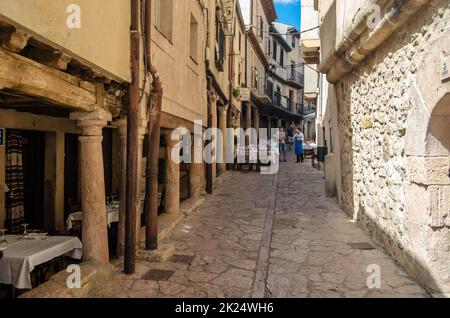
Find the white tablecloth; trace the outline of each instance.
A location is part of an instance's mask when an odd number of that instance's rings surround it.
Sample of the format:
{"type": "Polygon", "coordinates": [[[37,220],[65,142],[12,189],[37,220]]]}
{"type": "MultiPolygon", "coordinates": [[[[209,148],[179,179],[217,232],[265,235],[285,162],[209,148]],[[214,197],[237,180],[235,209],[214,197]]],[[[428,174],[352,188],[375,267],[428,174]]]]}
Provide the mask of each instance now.
{"type": "Polygon", "coordinates": [[[315,150],[317,149],[317,145],[315,144],[309,144],[303,143],[303,146],[304,150],[315,150]]]}
{"type": "MultiPolygon", "coordinates": [[[[77,221],[81,222],[83,218],[83,213],[84,212],[80,211],[79,212],[75,212],[70,214],[66,221],[67,229],[69,230],[73,228],[73,221],[77,221]]],[[[112,208],[114,209],[109,209],[107,212],[107,222],[109,228],[112,224],[110,223],[115,223],[119,222],[119,209],[117,208],[112,208]]]]}
{"type": "MultiPolygon", "coordinates": [[[[118,223],[119,221],[119,203],[120,202],[116,201],[109,207],[107,207],[107,221],[108,227],[110,227],[112,223],[118,223]]],[[[70,214],[66,221],[67,229],[69,230],[73,228],[73,222],[76,221],[81,222],[83,218],[83,213],[84,212],[80,211],[79,212],[75,212],[70,214]]],[[[141,210],[141,214],[143,214],[144,205],[145,193],[141,193],[140,198],[141,202],[140,203],[141,210]]],[[[158,199],[159,205],[161,204],[162,194],[163,193],[159,193],[158,195],[158,199]]]]}
{"type": "Polygon", "coordinates": [[[7,249],[3,251],[4,254],[2,259],[0,259],[0,283],[11,285],[18,289],[32,289],[30,274],[36,266],[47,262],[59,256],[66,255],[75,259],[81,259],[82,255],[82,242],[76,237],[49,236],[44,239],[30,240],[20,240],[21,236],[13,235],[5,235],[8,242],[7,249]]]}

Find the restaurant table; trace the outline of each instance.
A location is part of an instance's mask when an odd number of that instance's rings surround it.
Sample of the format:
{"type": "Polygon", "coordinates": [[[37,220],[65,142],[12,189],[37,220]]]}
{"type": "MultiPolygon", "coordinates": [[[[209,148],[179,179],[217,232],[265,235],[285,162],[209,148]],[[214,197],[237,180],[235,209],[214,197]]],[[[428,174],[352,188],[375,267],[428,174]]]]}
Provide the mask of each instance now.
{"type": "MultiPolygon", "coordinates": [[[[107,211],[107,221],[108,227],[110,227],[112,223],[116,223],[119,222],[119,208],[114,207],[112,208],[108,208],[107,211]]],[[[66,221],[67,229],[70,230],[73,228],[73,222],[81,222],[83,218],[83,214],[82,210],[77,212],[71,213],[68,217],[66,221]]]]}
{"type": "MultiPolygon", "coordinates": [[[[114,201],[111,205],[107,206],[107,224],[110,228],[112,223],[119,223],[119,201],[114,201]]],[[[73,222],[81,222],[83,218],[83,214],[82,210],[77,212],[74,212],[69,215],[66,221],[67,229],[70,230],[73,228],[73,222]]],[[[143,214],[144,205],[145,193],[141,193],[140,198],[141,214],[143,214]]],[[[158,193],[158,204],[161,205],[162,193],[158,193]]]]}
{"type": "Polygon", "coordinates": [[[55,236],[47,236],[42,239],[22,239],[22,235],[6,235],[7,245],[7,249],[3,251],[3,258],[0,259],[0,284],[12,285],[17,289],[32,289],[31,276],[31,272],[38,266],[61,256],[67,256],[76,259],[81,259],[82,255],[82,243],[77,237],[55,236]]]}

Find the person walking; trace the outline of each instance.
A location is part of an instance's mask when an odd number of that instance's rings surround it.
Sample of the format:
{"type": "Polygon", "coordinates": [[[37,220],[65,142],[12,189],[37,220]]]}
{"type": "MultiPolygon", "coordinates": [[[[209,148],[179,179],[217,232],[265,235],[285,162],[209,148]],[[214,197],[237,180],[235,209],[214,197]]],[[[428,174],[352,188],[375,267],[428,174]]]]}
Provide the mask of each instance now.
{"type": "Polygon", "coordinates": [[[291,123],[291,124],[287,130],[287,135],[288,141],[287,145],[288,151],[291,151],[293,148],[294,142],[294,138],[295,128],[293,123],[291,123]]]}
{"type": "Polygon", "coordinates": [[[297,129],[294,136],[295,144],[295,153],[297,157],[297,162],[304,162],[304,147],[303,149],[304,136],[300,129],[297,129]]]}

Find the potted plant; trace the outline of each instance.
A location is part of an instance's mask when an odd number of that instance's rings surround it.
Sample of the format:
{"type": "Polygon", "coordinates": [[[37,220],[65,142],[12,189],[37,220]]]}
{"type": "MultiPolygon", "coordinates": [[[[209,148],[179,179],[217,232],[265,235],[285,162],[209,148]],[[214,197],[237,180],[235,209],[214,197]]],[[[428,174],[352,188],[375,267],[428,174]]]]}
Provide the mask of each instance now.
{"type": "Polygon", "coordinates": [[[239,88],[234,88],[232,94],[234,98],[238,98],[240,96],[240,92],[239,88]]]}

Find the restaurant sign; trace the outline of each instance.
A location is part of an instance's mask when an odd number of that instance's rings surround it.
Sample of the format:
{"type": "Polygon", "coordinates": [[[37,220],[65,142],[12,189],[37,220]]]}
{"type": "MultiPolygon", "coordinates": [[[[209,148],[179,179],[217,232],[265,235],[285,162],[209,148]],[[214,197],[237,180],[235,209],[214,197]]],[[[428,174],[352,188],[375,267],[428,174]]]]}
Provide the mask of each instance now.
{"type": "Polygon", "coordinates": [[[250,101],[250,89],[248,88],[240,88],[240,97],[241,101],[246,102],[250,101]]]}

